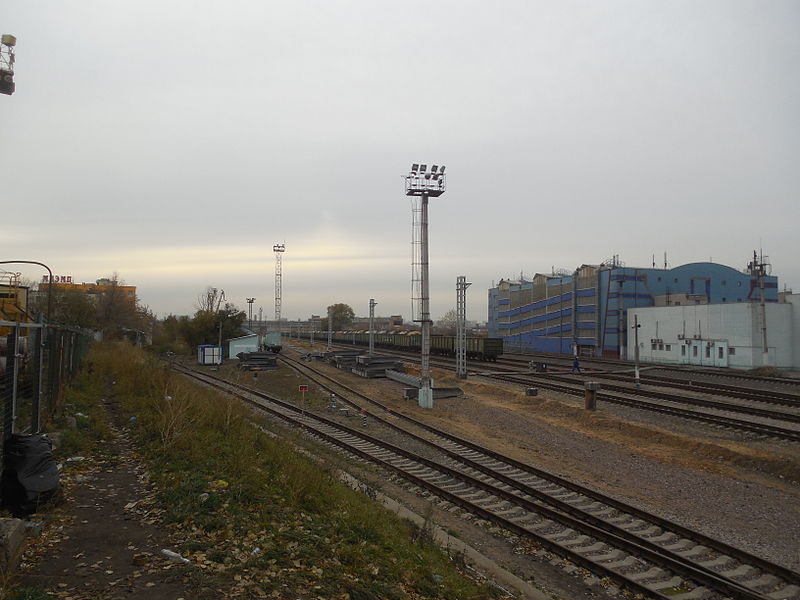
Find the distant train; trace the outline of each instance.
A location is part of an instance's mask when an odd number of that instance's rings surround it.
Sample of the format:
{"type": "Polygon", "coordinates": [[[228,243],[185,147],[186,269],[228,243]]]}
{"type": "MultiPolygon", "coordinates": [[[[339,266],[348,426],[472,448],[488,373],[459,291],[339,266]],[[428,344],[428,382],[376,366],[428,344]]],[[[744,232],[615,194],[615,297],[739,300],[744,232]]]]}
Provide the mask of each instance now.
{"type": "MultiPolygon", "coordinates": [[[[487,361],[495,361],[503,352],[503,342],[502,338],[466,337],[466,354],[468,359],[487,361]]],[[[381,349],[419,352],[421,348],[421,334],[391,333],[382,332],[374,334],[374,346],[381,349]]],[[[455,356],[455,336],[430,336],[430,348],[431,354],[450,356],[455,356]]],[[[332,334],[332,340],[338,344],[369,346],[369,332],[353,332],[339,331],[332,334]]],[[[322,343],[327,342],[327,332],[315,332],[315,340],[322,343]]],[[[309,332],[301,332],[300,338],[309,340],[309,332]]]]}

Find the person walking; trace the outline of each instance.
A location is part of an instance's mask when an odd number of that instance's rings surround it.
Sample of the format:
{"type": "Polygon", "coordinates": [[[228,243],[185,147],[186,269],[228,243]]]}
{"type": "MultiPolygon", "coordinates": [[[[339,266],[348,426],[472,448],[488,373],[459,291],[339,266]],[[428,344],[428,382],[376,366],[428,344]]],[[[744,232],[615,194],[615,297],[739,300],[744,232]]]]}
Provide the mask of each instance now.
{"type": "Polygon", "coordinates": [[[572,373],[581,373],[580,364],[578,357],[576,356],[573,361],[572,366],[572,373]]]}

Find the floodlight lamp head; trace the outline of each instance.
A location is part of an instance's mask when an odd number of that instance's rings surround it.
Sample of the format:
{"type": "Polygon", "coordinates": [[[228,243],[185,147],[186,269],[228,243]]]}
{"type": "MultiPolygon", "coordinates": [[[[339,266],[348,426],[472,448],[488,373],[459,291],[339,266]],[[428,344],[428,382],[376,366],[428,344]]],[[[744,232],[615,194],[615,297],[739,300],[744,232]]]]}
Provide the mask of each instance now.
{"type": "Polygon", "coordinates": [[[273,246],[273,251],[276,252],[285,252],[285,245],[283,244],[277,244],[273,246]]]}
{"type": "Polygon", "coordinates": [[[436,174],[438,170],[438,166],[437,165],[433,165],[431,171],[432,173],[436,174]]]}
{"type": "Polygon", "coordinates": [[[425,173],[427,168],[427,165],[423,164],[420,167],[420,171],[421,173],[425,173]]]}
{"type": "Polygon", "coordinates": [[[445,167],[446,166],[442,165],[439,170],[440,175],[441,174],[444,174],[445,168],[445,167]]]}
{"type": "Polygon", "coordinates": [[[413,164],[412,163],[411,171],[415,173],[419,170],[419,164],[415,164],[417,163],[413,164]]]}

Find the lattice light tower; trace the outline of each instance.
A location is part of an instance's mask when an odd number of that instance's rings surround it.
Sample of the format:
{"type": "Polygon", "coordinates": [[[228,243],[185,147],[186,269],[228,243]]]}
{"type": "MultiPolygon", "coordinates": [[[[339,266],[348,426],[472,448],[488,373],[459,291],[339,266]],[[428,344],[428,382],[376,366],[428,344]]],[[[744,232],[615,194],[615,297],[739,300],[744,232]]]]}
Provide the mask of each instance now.
{"type": "Polygon", "coordinates": [[[282,256],[285,251],[285,244],[282,243],[273,245],[273,250],[276,259],[275,270],[275,316],[276,326],[279,326],[279,322],[281,318],[282,292],[282,256]]]}
{"type": "Polygon", "coordinates": [[[0,37],[0,94],[11,95],[15,92],[14,74],[16,37],[10,34],[3,34],[0,37]]]}
{"type": "Polygon", "coordinates": [[[414,163],[408,175],[404,176],[406,196],[414,198],[412,209],[412,294],[413,320],[422,324],[420,388],[418,398],[418,406],[425,408],[433,408],[433,394],[430,373],[430,333],[431,325],[429,299],[428,211],[428,197],[437,197],[445,193],[446,181],[444,173],[445,167],[432,166],[431,171],[427,173],[427,165],[414,163]]]}
{"type": "Polygon", "coordinates": [[[467,379],[466,356],[466,290],[472,284],[466,281],[466,276],[457,276],[457,305],[456,342],[455,346],[456,350],[456,374],[458,378],[467,379]]]}

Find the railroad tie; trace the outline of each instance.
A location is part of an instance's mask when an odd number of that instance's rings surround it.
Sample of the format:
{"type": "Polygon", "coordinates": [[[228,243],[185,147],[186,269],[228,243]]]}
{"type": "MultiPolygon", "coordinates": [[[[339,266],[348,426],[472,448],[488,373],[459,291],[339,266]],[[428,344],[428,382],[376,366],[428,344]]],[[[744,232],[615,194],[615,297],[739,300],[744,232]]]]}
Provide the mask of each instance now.
{"type": "Polygon", "coordinates": [[[783,600],[794,597],[800,595],[800,587],[796,585],[791,584],[773,592],[766,594],[766,597],[772,600],[783,600]]]}
{"type": "Polygon", "coordinates": [[[741,583],[747,587],[753,589],[768,586],[772,587],[781,580],[773,575],[769,574],[764,574],[757,579],[753,581],[746,581],[741,583]]]}
{"type": "Polygon", "coordinates": [[[685,551],[681,550],[675,552],[684,558],[693,558],[701,556],[706,553],[710,550],[709,548],[701,545],[698,545],[685,551]]]}
{"type": "Polygon", "coordinates": [[[570,540],[566,541],[562,544],[566,547],[572,549],[578,548],[583,545],[592,540],[588,535],[580,535],[570,540]]]}
{"type": "Polygon", "coordinates": [[[646,523],[639,519],[635,519],[627,523],[620,524],[620,528],[628,531],[636,529],[642,527],[646,523]]]}
{"type": "Polygon", "coordinates": [[[636,532],[639,537],[648,538],[648,541],[652,541],[652,538],[648,537],[651,536],[660,535],[663,531],[661,528],[655,525],[651,525],[651,526],[643,530],[636,532]]]}
{"type": "Polygon", "coordinates": [[[718,567],[723,567],[735,560],[731,557],[726,555],[721,555],[711,560],[705,561],[697,563],[706,568],[715,569],[718,567]]]}
{"type": "Polygon", "coordinates": [[[686,593],[678,594],[672,594],[671,597],[674,600],[701,600],[712,594],[709,589],[701,586],[694,589],[686,593]]]}
{"type": "Polygon", "coordinates": [[[620,560],[609,563],[604,563],[604,567],[616,570],[624,569],[639,564],[639,561],[633,556],[628,556],[620,560]]]}
{"type": "Polygon", "coordinates": [[[656,591],[662,590],[670,588],[677,588],[683,582],[683,578],[677,575],[665,580],[656,582],[648,584],[644,584],[647,588],[656,591]]]}
{"type": "Polygon", "coordinates": [[[693,540],[682,538],[676,542],[666,545],[661,546],[667,550],[674,552],[678,552],[691,549],[697,544],[693,540]]]}
{"type": "Polygon", "coordinates": [[[561,531],[550,534],[543,535],[543,537],[551,541],[554,541],[559,544],[559,540],[567,538],[571,538],[576,535],[577,532],[572,529],[568,528],[561,531]]]}
{"type": "Polygon", "coordinates": [[[599,542],[599,541],[589,546],[583,547],[575,547],[572,549],[582,555],[587,555],[604,550],[608,546],[603,542],[599,542]]]}
{"type": "Polygon", "coordinates": [[[621,559],[626,555],[619,549],[614,549],[609,553],[597,556],[593,556],[592,559],[594,562],[598,562],[615,561],[621,559]]]}
{"type": "Polygon", "coordinates": [[[731,570],[720,572],[721,575],[727,578],[736,578],[745,576],[748,577],[755,575],[759,571],[753,567],[749,565],[741,565],[736,568],[731,570]]]}
{"type": "Polygon", "coordinates": [[[648,541],[657,544],[662,545],[662,543],[673,543],[680,538],[676,534],[672,532],[667,531],[662,534],[656,537],[648,539],[648,541]]]}
{"type": "Polygon", "coordinates": [[[517,506],[513,506],[512,508],[498,512],[498,516],[501,516],[510,520],[518,519],[528,514],[526,510],[521,507],[517,506]]]}
{"type": "Polygon", "coordinates": [[[637,582],[643,582],[652,579],[663,577],[668,574],[668,572],[658,567],[652,567],[646,571],[631,574],[626,576],[631,580],[637,582]]]}

